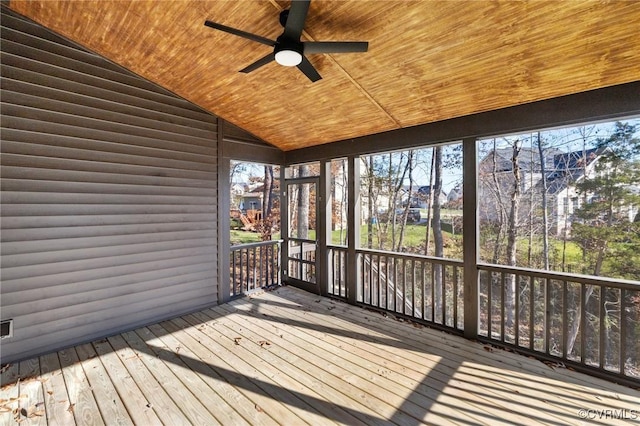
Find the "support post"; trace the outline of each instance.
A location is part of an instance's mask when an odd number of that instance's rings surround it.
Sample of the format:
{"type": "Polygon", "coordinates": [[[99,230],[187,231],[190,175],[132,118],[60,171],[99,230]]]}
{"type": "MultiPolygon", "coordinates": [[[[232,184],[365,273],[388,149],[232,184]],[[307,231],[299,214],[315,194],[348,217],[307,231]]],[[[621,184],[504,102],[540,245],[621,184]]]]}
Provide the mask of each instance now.
{"type": "Polygon", "coordinates": [[[280,168],[280,229],[282,242],[280,254],[281,256],[281,280],[283,283],[288,281],[288,260],[289,238],[289,219],[288,206],[289,208],[288,192],[285,169],[287,168],[282,164],[280,168]]]}
{"type": "Polygon", "coordinates": [[[348,234],[347,265],[347,301],[351,304],[355,304],[357,300],[357,288],[359,281],[358,256],[356,250],[358,248],[360,240],[360,160],[359,156],[348,156],[348,220],[347,224],[348,234]]]}
{"type": "Polygon", "coordinates": [[[479,310],[478,275],[478,239],[479,231],[478,227],[477,202],[477,146],[475,138],[464,138],[463,143],[463,248],[464,270],[464,336],[471,339],[476,339],[478,332],[479,310]]]}
{"type": "Polygon", "coordinates": [[[328,251],[327,247],[331,238],[331,213],[332,213],[330,192],[331,184],[331,161],[324,160],[320,162],[320,173],[318,193],[318,230],[317,234],[318,254],[318,282],[320,294],[324,296],[328,291],[328,281],[332,275],[329,271],[328,251]]]}
{"type": "Polygon", "coordinates": [[[230,300],[230,213],[230,184],[229,180],[230,170],[230,159],[224,151],[224,120],[218,117],[217,122],[217,135],[216,139],[217,147],[217,179],[218,183],[217,187],[218,221],[217,225],[218,227],[218,268],[217,268],[219,288],[218,289],[218,303],[222,304],[230,300]]]}

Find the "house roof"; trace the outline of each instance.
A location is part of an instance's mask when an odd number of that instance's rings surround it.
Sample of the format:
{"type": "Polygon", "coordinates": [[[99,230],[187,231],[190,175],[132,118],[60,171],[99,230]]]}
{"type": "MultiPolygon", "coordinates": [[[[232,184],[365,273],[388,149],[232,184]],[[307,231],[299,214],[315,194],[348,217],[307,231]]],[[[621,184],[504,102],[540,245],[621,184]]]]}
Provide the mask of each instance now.
{"type": "Polygon", "coordinates": [[[308,55],[324,79],[312,84],[301,72],[272,63],[248,75],[237,72],[269,52],[269,47],[203,26],[206,19],[274,39],[282,32],[277,17],[290,1],[222,1],[178,0],[169,2],[112,0],[86,1],[11,0],[9,7],[175,93],[285,151],[428,123],[639,80],[640,39],[637,35],[637,24],[640,20],[640,2],[616,1],[612,2],[416,1],[354,1],[344,2],[313,0],[302,37],[307,40],[368,40],[368,53],[308,55]]]}
{"type": "Polygon", "coordinates": [[[592,164],[600,156],[605,152],[606,148],[593,148],[585,150],[579,150],[571,152],[554,155],[553,160],[554,167],[547,175],[547,189],[550,194],[555,194],[574,184],[577,180],[584,176],[586,168],[592,164]]]}

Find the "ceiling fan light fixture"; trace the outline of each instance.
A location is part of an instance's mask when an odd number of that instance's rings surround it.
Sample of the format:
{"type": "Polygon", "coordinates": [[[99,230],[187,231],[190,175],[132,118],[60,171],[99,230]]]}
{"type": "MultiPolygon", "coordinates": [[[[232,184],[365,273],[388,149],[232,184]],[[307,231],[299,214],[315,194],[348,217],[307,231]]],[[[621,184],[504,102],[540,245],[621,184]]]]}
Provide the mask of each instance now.
{"type": "Polygon", "coordinates": [[[276,51],[275,56],[275,60],[279,65],[290,67],[299,65],[302,61],[302,54],[298,51],[287,49],[276,51]]]}

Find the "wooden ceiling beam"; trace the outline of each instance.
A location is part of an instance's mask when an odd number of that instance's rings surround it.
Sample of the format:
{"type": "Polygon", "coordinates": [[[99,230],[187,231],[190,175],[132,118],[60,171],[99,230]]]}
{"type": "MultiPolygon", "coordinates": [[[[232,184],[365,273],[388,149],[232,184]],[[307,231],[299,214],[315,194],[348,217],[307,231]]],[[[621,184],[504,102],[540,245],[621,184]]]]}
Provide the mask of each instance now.
{"type": "Polygon", "coordinates": [[[322,160],[428,146],[467,139],[492,137],[553,128],[640,116],[640,81],[535,102],[412,127],[349,139],[328,144],[289,151],[285,153],[285,164],[290,165],[322,160]]]}

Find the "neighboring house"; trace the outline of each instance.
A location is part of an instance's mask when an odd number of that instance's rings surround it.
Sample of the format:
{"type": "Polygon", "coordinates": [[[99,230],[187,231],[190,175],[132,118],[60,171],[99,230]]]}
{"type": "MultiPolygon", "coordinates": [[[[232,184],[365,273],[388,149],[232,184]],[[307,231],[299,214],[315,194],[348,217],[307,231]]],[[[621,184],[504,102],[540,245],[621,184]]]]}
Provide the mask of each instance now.
{"type": "MultiPolygon", "coordinates": [[[[586,200],[581,200],[577,193],[576,184],[586,176],[592,178],[595,174],[595,167],[599,159],[606,149],[594,149],[581,150],[568,153],[564,153],[553,156],[553,168],[547,172],[547,185],[550,231],[558,236],[569,233],[574,213],[582,204],[586,200]]],[[[589,202],[590,198],[585,199],[589,202]]]]}
{"type": "Polygon", "coordinates": [[[456,186],[450,190],[447,196],[447,202],[449,203],[457,201],[461,199],[463,195],[462,189],[460,186],[456,186]]]}
{"type": "MultiPolygon", "coordinates": [[[[593,196],[582,197],[578,194],[576,184],[586,177],[595,177],[597,163],[608,148],[591,149],[562,153],[555,149],[544,151],[544,158],[547,192],[548,223],[550,232],[558,236],[569,234],[574,213],[585,202],[592,202],[593,196]]],[[[511,195],[513,191],[514,178],[513,167],[513,148],[491,150],[479,163],[479,196],[480,204],[479,213],[481,221],[499,221],[500,214],[505,220],[509,212],[511,195]]],[[[541,208],[543,186],[541,162],[537,149],[522,148],[517,159],[520,172],[520,205],[519,210],[521,218],[536,215],[536,210],[541,208]]],[[[627,208],[630,222],[634,218],[638,210],[636,206],[627,208]]]]}
{"type": "MultiPolygon", "coordinates": [[[[429,198],[431,191],[431,187],[427,185],[428,186],[418,186],[416,190],[411,195],[410,200],[411,198],[410,207],[413,208],[421,208],[426,209],[428,206],[429,198]]],[[[447,202],[447,194],[442,191],[439,195],[440,206],[447,202]]]]}
{"type": "Polygon", "coordinates": [[[246,193],[242,195],[240,201],[239,206],[240,210],[244,211],[251,210],[262,210],[262,203],[263,197],[262,186],[252,192],[246,193]]]}

